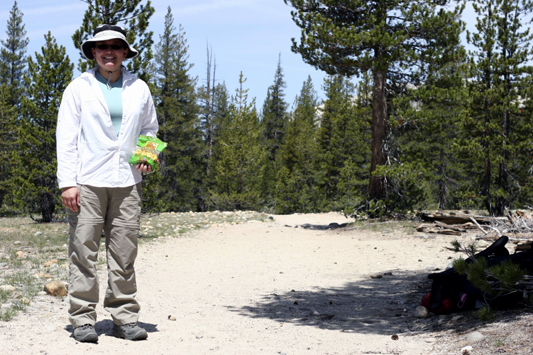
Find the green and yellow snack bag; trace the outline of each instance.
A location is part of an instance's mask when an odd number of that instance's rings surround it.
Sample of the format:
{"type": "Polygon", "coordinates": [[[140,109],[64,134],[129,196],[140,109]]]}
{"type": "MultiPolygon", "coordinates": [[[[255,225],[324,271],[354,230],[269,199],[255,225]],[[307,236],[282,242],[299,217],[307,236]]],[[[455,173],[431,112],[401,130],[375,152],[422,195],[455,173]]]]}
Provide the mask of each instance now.
{"type": "Polygon", "coordinates": [[[158,157],[160,152],[164,150],[168,144],[155,137],[140,135],[137,145],[137,148],[133,154],[129,162],[131,164],[135,164],[146,163],[150,164],[153,170],[155,170],[155,164],[159,162],[158,157]]]}

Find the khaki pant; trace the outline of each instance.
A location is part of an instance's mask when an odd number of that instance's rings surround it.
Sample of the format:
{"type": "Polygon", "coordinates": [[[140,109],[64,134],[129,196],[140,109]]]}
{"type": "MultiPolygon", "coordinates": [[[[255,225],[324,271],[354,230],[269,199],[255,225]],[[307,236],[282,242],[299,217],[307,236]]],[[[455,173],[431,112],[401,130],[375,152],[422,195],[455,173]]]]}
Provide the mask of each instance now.
{"type": "Polygon", "coordinates": [[[105,234],[105,239],[108,273],[108,285],[104,301],[104,306],[111,314],[115,324],[120,325],[137,322],[140,307],[135,298],[137,290],[135,276],[134,264],[137,254],[137,239],[140,227],[141,199],[141,183],[125,188],[106,188],[78,185],[81,206],[76,214],[67,208],[70,229],[69,256],[70,263],[69,278],[69,297],[70,301],[69,318],[72,325],[76,327],[86,324],[94,325],[96,321],[95,307],[99,300],[99,284],[97,270],[98,253],[103,230],[105,234]]]}

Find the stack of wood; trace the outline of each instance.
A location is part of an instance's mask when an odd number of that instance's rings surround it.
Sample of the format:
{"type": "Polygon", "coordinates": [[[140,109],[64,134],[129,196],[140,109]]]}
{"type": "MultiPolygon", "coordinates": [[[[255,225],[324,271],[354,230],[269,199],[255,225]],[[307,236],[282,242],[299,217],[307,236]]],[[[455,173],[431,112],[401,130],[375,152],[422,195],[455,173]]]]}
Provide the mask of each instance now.
{"type": "Polygon", "coordinates": [[[506,217],[495,217],[476,215],[472,214],[466,212],[439,212],[431,214],[423,214],[422,219],[426,222],[416,227],[416,231],[427,233],[434,233],[461,236],[463,233],[481,231],[483,233],[476,236],[476,238],[486,240],[490,242],[494,241],[505,234],[516,245],[516,250],[522,250],[531,249],[533,244],[533,213],[529,212],[517,211],[509,212],[506,217]]]}

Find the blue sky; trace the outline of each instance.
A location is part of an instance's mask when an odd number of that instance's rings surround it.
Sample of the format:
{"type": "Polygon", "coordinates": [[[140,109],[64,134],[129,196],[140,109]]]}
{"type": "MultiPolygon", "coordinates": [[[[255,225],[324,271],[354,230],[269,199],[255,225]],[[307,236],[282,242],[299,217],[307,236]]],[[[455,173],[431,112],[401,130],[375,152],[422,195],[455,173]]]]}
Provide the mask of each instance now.
{"type": "MultiPolygon", "coordinates": [[[[299,38],[300,30],[293,22],[290,15],[291,7],[280,0],[152,0],[152,5],[156,11],[150,20],[150,28],[154,33],[154,41],[158,42],[159,36],[163,30],[164,17],[170,5],[177,28],[180,23],[185,30],[189,48],[189,62],[194,64],[190,74],[198,77],[199,83],[205,82],[206,60],[206,48],[209,43],[217,65],[217,81],[224,82],[232,96],[238,86],[239,73],[242,71],[247,80],[244,87],[249,88],[249,98],[256,98],[257,108],[261,109],[268,88],[273,82],[279,54],[287,86],[285,90],[286,100],[291,105],[298,94],[304,81],[311,76],[319,97],[323,96],[322,86],[325,75],[302,61],[301,56],[290,51],[291,37],[299,38]]],[[[23,19],[29,39],[28,54],[32,55],[44,45],[44,34],[50,31],[60,45],[64,46],[72,62],[78,63],[78,51],[74,46],[71,37],[75,30],[80,27],[87,4],[79,0],[18,0],[18,7],[24,14],[23,19]]],[[[0,2],[0,39],[6,39],[5,29],[14,1],[4,0],[0,2]]],[[[467,9],[463,19],[473,18],[471,9],[467,9]]],[[[474,21],[467,21],[472,26],[474,21]]]]}

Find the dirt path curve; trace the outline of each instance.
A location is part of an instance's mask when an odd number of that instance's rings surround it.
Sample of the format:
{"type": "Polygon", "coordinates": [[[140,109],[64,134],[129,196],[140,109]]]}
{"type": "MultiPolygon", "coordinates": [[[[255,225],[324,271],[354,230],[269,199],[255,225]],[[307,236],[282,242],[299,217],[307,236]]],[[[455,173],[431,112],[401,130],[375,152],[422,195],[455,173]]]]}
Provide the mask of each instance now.
{"type": "MultiPolygon", "coordinates": [[[[39,296],[26,312],[9,323],[0,324],[0,353],[5,354],[101,354],[287,354],[429,354],[436,339],[431,333],[414,332],[417,319],[412,314],[421,297],[420,284],[431,268],[445,266],[452,254],[444,249],[445,239],[425,239],[392,231],[388,233],[350,229],[318,230],[293,227],[307,223],[324,226],[334,222],[348,222],[341,214],[325,214],[277,216],[270,222],[253,222],[192,232],[189,237],[169,239],[141,245],[137,265],[138,300],[142,306],[140,324],[149,331],[148,341],[130,342],[109,336],[112,325],[109,314],[99,305],[96,329],[100,336],[99,344],[81,344],[70,337],[66,301],[48,296],[39,296]],[[377,273],[383,278],[370,278],[377,273]],[[390,337],[395,334],[399,336],[397,341],[390,337]]],[[[105,284],[106,276],[101,274],[101,284],[105,284]]]]}

